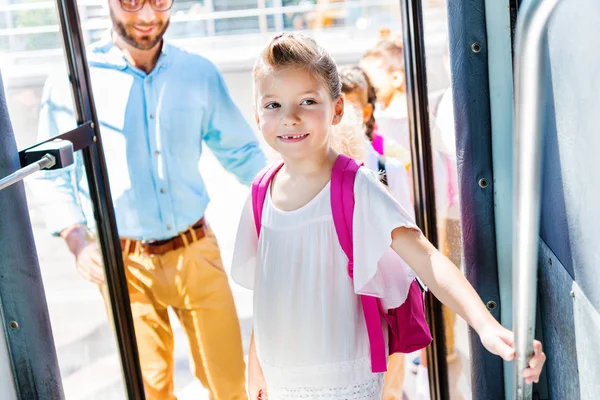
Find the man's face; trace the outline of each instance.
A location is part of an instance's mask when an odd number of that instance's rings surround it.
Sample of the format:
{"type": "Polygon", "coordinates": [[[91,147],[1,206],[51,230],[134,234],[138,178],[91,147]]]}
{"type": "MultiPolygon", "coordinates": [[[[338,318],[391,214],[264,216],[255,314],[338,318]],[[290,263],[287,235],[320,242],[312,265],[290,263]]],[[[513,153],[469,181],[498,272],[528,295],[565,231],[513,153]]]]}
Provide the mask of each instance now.
{"type": "Polygon", "coordinates": [[[148,50],[154,48],[161,40],[169,24],[170,11],[157,12],[151,7],[150,1],[160,6],[156,8],[164,8],[164,3],[172,1],[170,0],[145,0],[145,4],[139,11],[131,12],[125,11],[121,6],[121,1],[126,5],[133,7],[140,2],[144,0],[109,0],[110,13],[114,31],[128,44],[140,50],[148,50]]]}

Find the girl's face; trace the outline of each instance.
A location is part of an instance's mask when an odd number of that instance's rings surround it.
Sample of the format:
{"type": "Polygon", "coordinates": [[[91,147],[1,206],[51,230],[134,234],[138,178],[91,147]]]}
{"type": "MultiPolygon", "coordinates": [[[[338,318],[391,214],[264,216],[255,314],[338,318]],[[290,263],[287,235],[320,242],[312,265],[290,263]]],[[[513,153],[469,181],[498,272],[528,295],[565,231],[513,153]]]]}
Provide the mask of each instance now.
{"type": "Polygon", "coordinates": [[[369,77],[373,85],[377,90],[377,101],[387,107],[397,92],[402,91],[404,80],[402,71],[390,72],[386,70],[382,60],[372,57],[368,57],[360,61],[360,66],[366,73],[369,77]]]}
{"type": "Polygon", "coordinates": [[[328,90],[320,81],[306,71],[298,68],[288,68],[275,71],[256,82],[256,92],[255,117],[260,130],[268,144],[286,159],[301,159],[315,155],[320,151],[326,151],[329,147],[329,130],[331,126],[339,123],[343,115],[344,102],[341,96],[337,100],[332,100],[328,90]]]}

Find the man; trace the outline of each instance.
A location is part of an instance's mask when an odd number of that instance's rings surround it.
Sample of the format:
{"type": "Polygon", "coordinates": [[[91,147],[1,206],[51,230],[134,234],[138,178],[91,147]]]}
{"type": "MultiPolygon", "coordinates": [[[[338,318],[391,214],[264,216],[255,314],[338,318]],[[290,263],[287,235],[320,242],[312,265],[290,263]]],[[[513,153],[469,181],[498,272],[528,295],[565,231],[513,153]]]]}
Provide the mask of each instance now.
{"type": "MultiPolygon", "coordinates": [[[[193,373],[209,391],[212,399],[246,399],[244,366],[240,330],[232,295],[215,237],[203,216],[209,200],[198,167],[203,140],[226,169],[234,173],[242,183],[249,184],[266,162],[252,131],[233,103],[218,70],[206,59],[186,52],[163,41],[173,0],[108,0],[113,27],[110,37],[88,49],[88,57],[92,86],[102,137],[126,272],[146,395],[146,399],[175,400],[173,382],[173,338],[167,308],[172,307],[184,328],[190,343],[193,373]]],[[[89,195],[81,158],[78,153],[75,166],[61,171],[48,171],[31,183],[43,191],[50,209],[46,212],[50,229],[64,238],[75,258],[78,270],[85,278],[99,286],[108,302],[99,247],[85,226],[93,221],[89,207],[89,195]]],[[[40,118],[40,137],[51,137],[74,128],[74,114],[68,81],[65,76],[49,78],[45,88],[40,118]]]]}

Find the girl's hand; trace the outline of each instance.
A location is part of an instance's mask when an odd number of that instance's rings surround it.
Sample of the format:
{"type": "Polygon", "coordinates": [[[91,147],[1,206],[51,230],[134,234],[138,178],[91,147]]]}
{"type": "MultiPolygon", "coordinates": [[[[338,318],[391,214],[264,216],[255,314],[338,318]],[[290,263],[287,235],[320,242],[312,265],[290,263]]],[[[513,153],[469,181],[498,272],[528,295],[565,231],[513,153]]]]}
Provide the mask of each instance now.
{"type": "Polygon", "coordinates": [[[249,374],[248,380],[249,396],[249,400],[268,400],[268,397],[266,389],[266,383],[262,377],[255,374],[249,374]]]}
{"type": "MultiPolygon", "coordinates": [[[[512,361],[516,355],[516,351],[514,347],[514,333],[496,323],[495,326],[490,326],[483,329],[479,335],[483,345],[488,351],[501,357],[506,361],[512,361]]],[[[533,382],[537,383],[545,362],[546,356],[542,349],[542,343],[534,339],[533,348],[535,353],[528,363],[528,367],[523,372],[523,377],[528,385],[533,382]]]]}
{"type": "Polygon", "coordinates": [[[254,332],[252,332],[248,360],[248,382],[249,400],[268,400],[267,387],[265,379],[256,352],[256,348],[254,338],[254,332]]]}
{"type": "MultiPolygon", "coordinates": [[[[420,232],[403,227],[398,227],[392,233],[392,248],[403,260],[407,262],[440,301],[463,318],[479,335],[484,346],[492,353],[500,356],[508,362],[515,358],[514,337],[512,332],[502,327],[493,317],[486,308],[478,294],[456,266],[446,257],[441,254],[420,232]]],[[[534,341],[534,355],[529,361],[528,366],[523,373],[523,377],[527,383],[537,382],[546,359],[540,341],[534,341]]]]}

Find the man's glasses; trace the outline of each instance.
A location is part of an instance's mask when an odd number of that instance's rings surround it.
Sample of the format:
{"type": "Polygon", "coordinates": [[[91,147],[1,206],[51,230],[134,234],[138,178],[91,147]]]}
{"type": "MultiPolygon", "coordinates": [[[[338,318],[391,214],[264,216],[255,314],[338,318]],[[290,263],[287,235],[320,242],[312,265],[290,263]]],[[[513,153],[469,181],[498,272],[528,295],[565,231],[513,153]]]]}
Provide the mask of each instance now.
{"type": "MultiPolygon", "coordinates": [[[[120,0],[120,4],[122,9],[127,12],[136,12],[141,10],[144,6],[147,0],[120,0]]],[[[172,6],[174,0],[148,0],[153,10],[157,12],[163,12],[169,10],[172,6]]]]}

